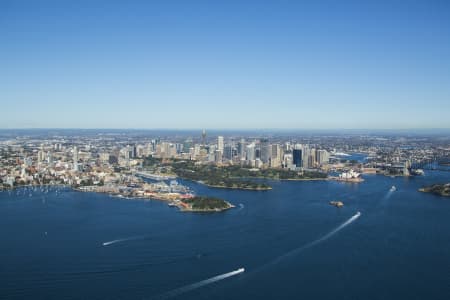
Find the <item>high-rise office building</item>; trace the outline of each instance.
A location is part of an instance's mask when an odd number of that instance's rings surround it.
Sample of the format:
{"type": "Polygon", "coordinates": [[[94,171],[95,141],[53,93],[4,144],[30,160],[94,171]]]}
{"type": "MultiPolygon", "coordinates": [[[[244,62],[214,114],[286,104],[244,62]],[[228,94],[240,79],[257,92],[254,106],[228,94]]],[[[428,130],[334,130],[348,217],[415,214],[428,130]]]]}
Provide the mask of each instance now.
{"type": "Polygon", "coordinates": [[[312,148],[310,151],[308,158],[308,168],[315,168],[317,166],[316,155],[316,149],[312,148]]]}
{"type": "Polygon", "coordinates": [[[233,158],[233,146],[231,145],[226,145],[225,147],[224,145],[224,149],[223,156],[224,158],[230,160],[233,158]]]}
{"type": "Polygon", "coordinates": [[[214,160],[217,164],[218,163],[222,162],[222,151],[219,150],[215,150],[214,155],[214,160]]]}
{"type": "Polygon", "coordinates": [[[200,146],[201,145],[195,144],[194,147],[194,157],[198,156],[199,154],[200,156],[200,149],[201,151],[200,146]]]}
{"type": "Polygon", "coordinates": [[[303,167],[303,150],[301,149],[295,149],[295,147],[292,153],[293,163],[297,168],[303,167]]]}
{"type": "Polygon", "coordinates": [[[241,139],[239,143],[238,144],[238,150],[237,148],[238,154],[240,159],[245,159],[246,154],[245,151],[246,150],[245,147],[246,146],[245,143],[245,139],[241,139]]]}
{"type": "Polygon", "coordinates": [[[281,148],[279,144],[275,144],[271,145],[271,155],[270,167],[280,167],[281,165],[281,148]]]}
{"type": "Polygon", "coordinates": [[[321,149],[319,150],[317,150],[317,156],[316,154],[317,159],[317,163],[320,165],[328,164],[329,160],[329,154],[327,150],[321,149]]]}
{"type": "Polygon", "coordinates": [[[263,164],[268,164],[271,159],[272,153],[272,149],[268,139],[262,139],[260,142],[260,158],[263,164]]]}
{"type": "Polygon", "coordinates": [[[306,169],[310,168],[309,167],[309,163],[310,149],[308,145],[303,145],[301,146],[302,152],[302,167],[306,169]]]}
{"type": "Polygon", "coordinates": [[[73,169],[76,171],[78,171],[78,148],[75,146],[73,149],[73,169]]]}
{"type": "Polygon", "coordinates": [[[249,161],[255,160],[255,145],[256,144],[252,143],[246,146],[246,160],[249,161]]]}
{"type": "Polygon", "coordinates": [[[43,150],[39,150],[41,151],[38,151],[38,161],[39,163],[44,161],[45,159],[45,152],[43,150]]]}
{"type": "Polygon", "coordinates": [[[189,150],[192,146],[193,148],[193,142],[192,138],[187,138],[189,139],[186,139],[183,145],[183,152],[189,152],[189,150]]]}
{"type": "Polygon", "coordinates": [[[218,136],[217,141],[217,150],[221,151],[223,154],[224,146],[224,140],[223,136],[218,136]]]}
{"type": "Polygon", "coordinates": [[[146,154],[146,147],[143,145],[137,145],[136,147],[137,157],[141,157],[140,158],[145,156],[146,154]]]}
{"type": "Polygon", "coordinates": [[[202,134],[202,145],[204,148],[206,141],[206,131],[207,130],[203,129],[202,134]]]}

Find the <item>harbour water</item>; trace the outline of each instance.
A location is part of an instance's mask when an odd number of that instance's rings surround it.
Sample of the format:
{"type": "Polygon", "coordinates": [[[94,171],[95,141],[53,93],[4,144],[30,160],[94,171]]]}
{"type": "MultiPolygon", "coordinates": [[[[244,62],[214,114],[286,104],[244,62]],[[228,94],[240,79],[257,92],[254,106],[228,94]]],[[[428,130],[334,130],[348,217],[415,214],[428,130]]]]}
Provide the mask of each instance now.
{"type": "Polygon", "coordinates": [[[364,183],[354,184],[331,181],[302,181],[270,182],[274,190],[260,192],[214,189],[196,183],[180,181],[198,194],[222,197],[237,207],[221,213],[183,213],[163,202],[115,198],[100,194],[75,192],[67,188],[51,188],[48,193],[22,190],[0,192],[0,299],[155,299],[159,298],[190,299],[450,299],[450,199],[417,192],[418,187],[433,183],[450,182],[450,172],[428,171],[424,177],[407,178],[366,175],[364,183]],[[344,201],[345,206],[340,209],[328,204],[332,200],[344,201]],[[245,268],[245,272],[232,273],[241,268],[245,268]],[[388,191],[395,185],[396,191],[388,191]]]}

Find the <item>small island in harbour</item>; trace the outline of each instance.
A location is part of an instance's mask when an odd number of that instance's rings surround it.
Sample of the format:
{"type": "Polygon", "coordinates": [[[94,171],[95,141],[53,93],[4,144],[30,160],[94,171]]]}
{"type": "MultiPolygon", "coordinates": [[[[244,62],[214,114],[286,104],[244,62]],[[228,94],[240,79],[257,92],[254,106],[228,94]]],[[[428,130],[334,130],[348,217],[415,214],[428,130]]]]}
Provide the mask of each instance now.
{"type": "Polygon", "coordinates": [[[217,212],[229,209],[235,206],[224,200],[218,198],[206,196],[195,196],[195,197],[183,199],[174,203],[177,207],[179,207],[181,211],[198,212],[217,212]]]}
{"type": "Polygon", "coordinates": [[[450,197],[450,183],[446,183],[448,184],[435,184],[428,186],[420,188],[419,191],[422,192],[430,193],[435,194],[441,196],[450,197]]]}

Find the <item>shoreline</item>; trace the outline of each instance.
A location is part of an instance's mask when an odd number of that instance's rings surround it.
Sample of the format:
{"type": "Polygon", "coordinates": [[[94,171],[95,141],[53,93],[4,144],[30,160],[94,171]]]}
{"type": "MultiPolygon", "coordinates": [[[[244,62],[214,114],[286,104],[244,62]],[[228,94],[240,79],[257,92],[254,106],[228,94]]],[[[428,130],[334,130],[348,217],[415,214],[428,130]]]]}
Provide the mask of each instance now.
{"type": "Polygon", "coordinates": [[[158,193],[150,195],[134,195],[124,194],[119,192],[103,191],[97,190],[95,189],[102,186],[88,186],[74,187],[70,185],[66,184],[43,184],[41,185],[24,185],[7,188],[6,189],[2,187],[0,191],[13,191],[17,189],[24,188],[32,188],[41,186],[50,187],[62,187],[69,188],[74,191],[78,192],[87,193],[103,194],[114,198],[131,200],[144,201],[150,201],[155,200],[174,204],[180,211],[185,212],[201,212],[208,213],[219,212],[227,210],[235,207],[236,206],[227,201],[223,200],[226,204],[228,206],[224,208],[204,209],[193,209],[185,206],[181,203],[185,204],[182,200],[181,194],[173,193],[158,193]]]}
{"type": "Polygon", "coordinates": [[[106,192],[91,190],[85,190],[78,188],[73,188],[74,191],[88,193],[108,194],[111,197],[122,199],[144,201],[151,201],[153,200],[165,202],[170,206],[176,206],[180,211],[185,212],[221,212],[235,207],[236,206],[225,200],[221,200],[226,203],[227,207],[223,208],[203,209],[197,209],[189,207],[186,203],[182,201],[181,194],[168,194],[168,196],[164,196],[164,192],[158,195],[153,194],[151,195],[145,195],[141,196],[137,195],[127,195],[119,193],[106,192]]]}
{"type": "Polygon", "coordinates": [[[433,184],[428,186],[424,186],[424,187],[418,189],[419,192],[432,194],[437,196],[444,197],[450,197],[450,183],[447,183],[443,184],[433,184]]]}
{"type": "Polygon", "coordinates": [[[330,177],[329,180],[332,181],[342,182],[351,183],[361,183],[365,181],[366,180],[360,177],[356,178],[344,179],[337,177],[330,177]]]}
{"type": "Polygon", "coordinates": [[[230,187],[224,186],[212,185],[200,182],[197,181],[197,183],[204,185],[208,187],[220,189],[229,189],[242,190],[259,191],[266,191],[274,189],[272,187],[262,188],[254,188],[236,187],[230,187]]]}
{"type": "Polygon", "coordinates": [[[58,183],[60,184],[33,184],[21,185],[10,187],[6,187],[2,186],[0,187],[0,191],[2,190],[6,191],[9,190],[13,190],[21,188],[26,188],[45,187],[52,187],[56,186],[63,187],[71,187],[71,185],[67,184],[62,184],[58,183]]]}
{"type": "Polygon", "coordinates": [[[236,206],[224,200],[227,204],[229,206],[225,208],[211,209],[198,209],[186,208],[182,206],[176,206],[178,207],[180,212],[186,212],[205,213],[209,213],[222,212],[236,207],[236,206]]]}
{"type": "Polygon", "coordinates": [[[320,178],[280,178],[264,177],[258,176],[256,177],[231,177],[229,178],[238,179],[245,179],[249,180],[254,179],[261,179],[277,181],[312,181],[329,180],[330,177],[320,178]]]}
{"type": "Polygon", "coordinates": [[[326,181],[333,180],[328,177],[324,178],[300,178],[284,179],[276,179],[274,180],[285,181],[326,181]]]}

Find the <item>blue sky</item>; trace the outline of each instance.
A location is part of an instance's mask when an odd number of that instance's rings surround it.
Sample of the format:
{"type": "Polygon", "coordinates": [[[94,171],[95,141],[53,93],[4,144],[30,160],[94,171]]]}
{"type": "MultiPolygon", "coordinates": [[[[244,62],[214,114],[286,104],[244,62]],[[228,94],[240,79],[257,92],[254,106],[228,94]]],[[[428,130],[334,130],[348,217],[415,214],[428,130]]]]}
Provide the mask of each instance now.
{"type": "Polygon", "coordinates": [[[0,128],[289,128],[316,129],[339,128],[450,128],[450,1],[147,1],[0,1],[0,99],[1,109],[0,128]]]}

